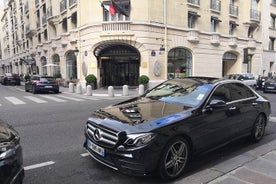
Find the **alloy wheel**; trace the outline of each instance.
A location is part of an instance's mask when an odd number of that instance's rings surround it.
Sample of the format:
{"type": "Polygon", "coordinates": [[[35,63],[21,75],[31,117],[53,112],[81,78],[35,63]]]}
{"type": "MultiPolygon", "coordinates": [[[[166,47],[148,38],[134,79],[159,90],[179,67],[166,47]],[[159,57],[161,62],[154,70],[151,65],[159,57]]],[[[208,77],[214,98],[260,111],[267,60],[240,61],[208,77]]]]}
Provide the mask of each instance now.
{"type": "Polygon", "coordinates": [[[171,178],[177,177],[183,170],[187,162],[188,158],[188,147],[185,141],[179,140],[178,140],[171,145],[167,151],[164,161],[164,168],[167,176],[171,178]]]}
{"type": "Polygon", "coordinates": [[[264,116],[263,115],[259,115],[255,122],[252,133],[253,140],[257,142],[262,139],[263,136],[265,132],[266,120],[264,116]]]}

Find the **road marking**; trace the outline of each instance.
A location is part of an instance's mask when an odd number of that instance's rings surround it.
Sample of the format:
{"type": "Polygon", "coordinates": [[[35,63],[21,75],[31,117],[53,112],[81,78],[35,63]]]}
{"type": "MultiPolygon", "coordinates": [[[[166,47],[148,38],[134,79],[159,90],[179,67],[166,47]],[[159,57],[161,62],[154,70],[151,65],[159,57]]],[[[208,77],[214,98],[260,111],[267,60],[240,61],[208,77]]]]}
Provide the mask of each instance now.
{"type": "Polygon", "coordinates": [[[274,122],[276,122],[276,117],[269,117],[269,121],[274,122]]]}
{"type": "Polygon", "coordinates": [[[47,162],[46,162],[32,165],[24,167],[24,170],[30,170],[38,168],[47,166],[55,164],[55,162],[51,161],[47,162]]]}
{"type": "Polygon", "coordinates": [[[58,95],[58,97],[60,97],[71,100],[76,101],[84,101],[84,99],[77,98],[69,97],[61,95],[58,95]]]}
{"type": "Polygon", "coordinates": [[[26,98],[37,103],[49,103],[47,101],[40,99],[36,97],[30,96],[24,96],[24,98],[26,98]]]}
{"type": "Polygon", "coordinates": [[[52,96],[48,96],[40,95],[41,97],[45,98],[58,102],[67,102],[67,100],[60,99],[52,96]]]}
{"type": "Polygon", "coordinates": [[[15,97],[5,97],[5,99],[6,99],[15,105],[17,105],[26,104],[26,103],[22,101],[15,97]]]}
{"type": "Polygon", "coordinates": [[[85,157],[89,156],[89,153],[88,153],[79,154],[83,157],[85,157]]]}

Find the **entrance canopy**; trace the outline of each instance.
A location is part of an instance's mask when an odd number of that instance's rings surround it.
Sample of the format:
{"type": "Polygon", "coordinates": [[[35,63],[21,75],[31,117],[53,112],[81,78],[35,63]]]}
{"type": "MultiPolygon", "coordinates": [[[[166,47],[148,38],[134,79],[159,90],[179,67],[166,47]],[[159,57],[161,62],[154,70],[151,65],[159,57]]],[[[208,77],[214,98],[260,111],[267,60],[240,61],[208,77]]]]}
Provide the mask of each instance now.
{"type": "Polygon", "coordinates": [[[97,58],[101,55],[108,56],[106,55],[112,56],[116,56],[114,55],[120,56],[117,54],[124,55],[135,55],[139,57],[140,57],[138,50],[134,47],[128,44],[123,42],[113,41],[105,41],[107,42],[102,42],[101,45],[97,46],[94,50],[94,54],[97,58]],[[124,50],[128,52],[122,53],[116,53],[115,50],[124,50]]]}

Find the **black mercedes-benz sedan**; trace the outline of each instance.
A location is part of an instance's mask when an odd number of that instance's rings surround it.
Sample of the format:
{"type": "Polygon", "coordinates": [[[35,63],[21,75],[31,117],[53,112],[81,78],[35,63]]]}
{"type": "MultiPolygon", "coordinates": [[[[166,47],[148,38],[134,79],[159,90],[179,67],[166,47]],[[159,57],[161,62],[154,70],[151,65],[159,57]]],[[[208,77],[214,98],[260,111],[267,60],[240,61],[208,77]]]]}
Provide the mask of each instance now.
{"type": "Polygon", "coordinates": [[[20,184],[23,182],[24,174],[24,170],[22,164],[23,164],[22,153],[22,149],[20,143],[20,139],[18,133],[9,125],[5,123],[0,121],[0,183],[3,184],[20,184]]]}
{"type": "Polygon", "coordinates": [[[247,136],[256,142],[260,141],[264,135],[265,129],[271,110],[270,102],[242,82],[235,80],[222,79],[202,77],[189,77],[182,79],[174,79],[166,81],[147,92],[143,95],[108,107],[102,108],[94,112],[88,120],[85,127],[85,139],[84,146],[93,158],[105,165],[124,173],[136,175],[146,175],[152,173],[158,173],[161,178],[166,179],[173,179],[179,177],[184,170],[191,156],[207,151],[225,144],[236,139],[247,136]]]}

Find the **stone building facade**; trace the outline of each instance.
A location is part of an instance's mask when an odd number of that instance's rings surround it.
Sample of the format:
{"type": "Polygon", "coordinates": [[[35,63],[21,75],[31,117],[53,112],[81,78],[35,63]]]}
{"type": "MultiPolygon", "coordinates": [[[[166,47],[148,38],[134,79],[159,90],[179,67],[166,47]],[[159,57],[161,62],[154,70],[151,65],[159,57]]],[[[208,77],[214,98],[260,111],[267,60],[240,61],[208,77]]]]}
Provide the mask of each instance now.
{"type": "Polygon", "coordinates": [[[150,79],[150,85],[154,85],[169,78],[192,76],[207,76],[220,77],[232,73],[251,73],[264,75],[276,71],[274,66],[275,54],[274,48],[276,8],[276,0],[221,0],[176,0],[172,1],[166,0],[104,0],[100,1],[82,0],[9,0],[4,7],[4,12],[0,15],[2,25],[0,35],[2,57],[0,61],[0,73],[11,72],[22,74],[26,73],[46,75],[53,75],[57,77],[61,77],[64,82],[73,81],[85,84],[85,76],[89,74],[96,75],[99,87],[110,86],[120,86],[125,85],[138,86],[138,76],[147,75],[150,79]]]}

